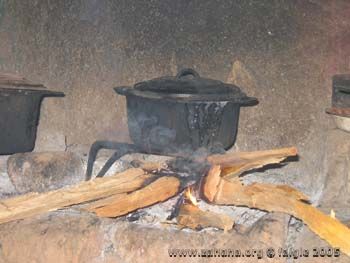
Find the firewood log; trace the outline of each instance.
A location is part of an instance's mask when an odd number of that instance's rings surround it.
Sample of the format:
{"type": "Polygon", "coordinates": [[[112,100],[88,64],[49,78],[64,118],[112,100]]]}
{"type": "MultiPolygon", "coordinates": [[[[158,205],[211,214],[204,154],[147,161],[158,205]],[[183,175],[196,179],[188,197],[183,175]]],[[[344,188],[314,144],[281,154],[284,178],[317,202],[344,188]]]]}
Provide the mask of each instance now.
{"type": "Polygon", "coordinates": [[[275,164],[280,162],[288,157],[297,155],[297,150],[294,146],[289,148],[284,148],[271,150],[250,152],[240,152],[230,153],[219,155],[212,155],[207,158],[208,162],[214,165],[220,165],[222,170],[222,176],[229,178],[232,178],[241,174],[244,172],[254,168],[259,168],[264,166],[268,164],[275,164]]]}
{"type": "Polygon", "coordinates": [[[180,181],[175,177],[162,177],[148,185],[136,191],[132,192],[128,194],[122,194],[111,196],[111,197],[94,202],[88,205],[87,210],[95,213],[101,217],[116,217],[127,214],[140,208],[146,207],[166,200],[174,196],[179,192],[180,188],[180,181]]]}
{"type": "Polygon", "coordinates": [[[212,155],[207,158],[210,163],[213,164],[220,165],[225,168],[225,165],[232,166],[232,163],[257,159],[264,158],[273,158],[271,157],[280,158],[285,158],[289,156],[296,156],[297,154],[297,149],[294,147],[290,147],[288,148],[283,148],[268,150],[261,151],[243,152],[235,152],[231,153],[219,154],[212,155]]]}
{"type": "Polygon", "coordinates": [[[146,181],[150,179],[153,175],[146,175],[142,169],[130,169],[126,171],[109,177],[99,178],[76,185],[65,189],[61,189],[40,194],[36,193],[31,193],[17,197],[1,200],[0,201],[0,223],[3,223],[44,213],[57,210],[64,207],[118,194],[129,192],[142,187],[146,181]]]}

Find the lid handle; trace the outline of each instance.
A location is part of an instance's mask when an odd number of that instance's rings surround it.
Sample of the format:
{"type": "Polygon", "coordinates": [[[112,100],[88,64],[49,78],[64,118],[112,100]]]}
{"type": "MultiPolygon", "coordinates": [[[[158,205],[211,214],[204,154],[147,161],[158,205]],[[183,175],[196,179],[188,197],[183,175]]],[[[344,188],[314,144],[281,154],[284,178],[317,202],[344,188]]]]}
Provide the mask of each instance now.
{"type": "Polygon", "coordinates": [[[200,76],[194,69],[190,68],[185,68],[181,70],[180,70],[176,76],[177,79],[179,79],[185,76],[190,75],[191,75],[196,78],[199,78],[200,76]]]}

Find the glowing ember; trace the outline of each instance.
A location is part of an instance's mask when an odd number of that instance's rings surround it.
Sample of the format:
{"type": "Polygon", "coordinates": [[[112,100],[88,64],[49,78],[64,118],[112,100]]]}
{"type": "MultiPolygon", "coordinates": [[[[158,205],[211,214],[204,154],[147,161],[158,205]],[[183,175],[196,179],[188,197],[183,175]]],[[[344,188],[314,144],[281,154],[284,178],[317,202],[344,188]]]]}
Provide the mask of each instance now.
{"type": "Polygon", "coordinates": [[[334,219],[335,219],[336,215],[333,209],[331,209],[330,213],[330,217],[334,219]]]}
{"type": "Polygon", "coordinates": [[[185,194],[185,198],[189,200],[193,205],[198,206],[198,203],[195,196],[193,195],[192,191],[193,191],[191,187],[188,187],[185,191],[184,196],[185,194]]]}

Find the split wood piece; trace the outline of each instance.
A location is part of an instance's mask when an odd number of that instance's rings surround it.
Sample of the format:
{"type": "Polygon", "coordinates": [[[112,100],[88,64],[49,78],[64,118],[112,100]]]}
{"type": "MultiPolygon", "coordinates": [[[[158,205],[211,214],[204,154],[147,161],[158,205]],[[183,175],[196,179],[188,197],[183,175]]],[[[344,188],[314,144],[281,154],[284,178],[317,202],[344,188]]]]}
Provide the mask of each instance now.
{"type": "Polygon", "coordinates": [[[229,164],[229,166],[232,162],[236,162],[240,160],[249,160],[257,158],[272,157],[282,157],[295,156],[297,155],[297,151],[296,147],[286,147],[288,148],[283,148],[268,150],[259,151],[247,152],[238,152],[222,154],[218,154],[212,155],[208,157],[208,161],[212,164],[216,164],[218,165],[225,166],[225,164],[229,164]]]}
{"type": "Polygon", "coordinates": [[[243,172],[248,171],[254,169],[260,168],[266,165],[271,164],[275,164],[279,163],[285,159],[287,157],[269,157],[267,158],[258,158],[253,160],[245,161],[235,164],[237,165],[232,164],[232,166],[223,167],[222,170],[222,176],[229,179],[232,178],[236,177],[242,174],[243,172]]]}
{"type": "Polygon", "coordinates": [[[222,168],[222,175],[228,178],[232,178],[239,175],[248,170],[255,168],[259,168],[264,166],[268,164],[274,164],[278,163],[282,161],[288,157],[297,155],[297,150],[294,146],[289,148],[284,148],[271,150],[250,152],[241,152],[231,153],[220,155],[213,155],[208,157],[208,162],[214,165],[220,165],[222,168]]]}
{"type": "Polygon", "coordinates": [[[131,193],[127,194],[114,195],[108,198],[97,201],[92,203],[88,205],[87,210],[95,213],[101,217],[116,217],[124,215],[136,210],[142,208],[164,201],[176,195],[180,190],[180,181],[175,177],[161,177],[155,181],[145,187],[131,193]]]}
{"type": "Polygon", "coordinates": [[[196,230],[208,227],[213,227],[221,229],[225,231],[231,230],[234,225],[234,220],[228,216],[223,214],[220,214],[208,211],[203,211],[198,207],[192,204],[187,204],[185,203],[180,206],[179,213],[176,219],[180,227],[187,227],[196,230]]]}
{"type": "Polygon", "coordinates": [[[223,205],[228,205],[245,206],[271,212],[282,212],[293,216],[300,219],[315,233],[334,247],[338,247],[345,254],[350,255],[350,229],[336,219],[324,214],[316,208],[302,201],[306,199],[305,195],[295,189],[288,186],[255,183],[250,185],[243,185],[239,178],[236,178],[231,181],[221,177],[221,171],[220,166],[213,166],[205,179],[203,187],[203,194],[212,203],[223,205]]]}
{"type": "Polygon", "coordinates": [[[48,212],[57,210],[64,207],[85,202],[107,197],[113,195],[134,191],[142,187],[152,176],[147,174],[141,169],[130,169],[109,177],[99,178],[76,185],[65,189],[61,189],[40,194],[36,193],[31,193],[16,197],[3,200],[0,200],[0,223],[3,223],[19,219],[21,219],[48,212]]]}

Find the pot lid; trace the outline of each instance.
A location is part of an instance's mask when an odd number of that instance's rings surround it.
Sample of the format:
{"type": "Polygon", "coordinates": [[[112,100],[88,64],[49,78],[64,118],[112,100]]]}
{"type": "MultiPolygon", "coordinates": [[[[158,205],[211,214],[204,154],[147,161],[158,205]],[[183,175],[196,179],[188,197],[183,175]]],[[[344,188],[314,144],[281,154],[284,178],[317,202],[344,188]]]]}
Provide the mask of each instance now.
{"type": "Polygon", "coordinates": [[[134,85],[134,88],[122,87],[115,89],[117,93],[124,95],[132,95],[158,99],[175,99],[179,101],[231,101],[245,105],[254,105],[258,103],[256,98],[249,97],[238,87],[232,84],[227,84],[220,81],[201,77],[199,75],[195,70],[188,68],[179,71],[179,73],[175,76],[171,76],[156,78],[151,80],[140,82],[134,85]]]}
{"type": "Polygon", "coordinates": [[[64,93],[63,92],[55,91],[48,90],[43,84],[39,84],[32,82],[25,78],[21,76],[13,74],[3,73],[0,72],[0,91],[3,92],[9,93],[14,93],[19,94],[17,93],[28,94],[38,94],[42,96],[64,97],[64,93]]]}

